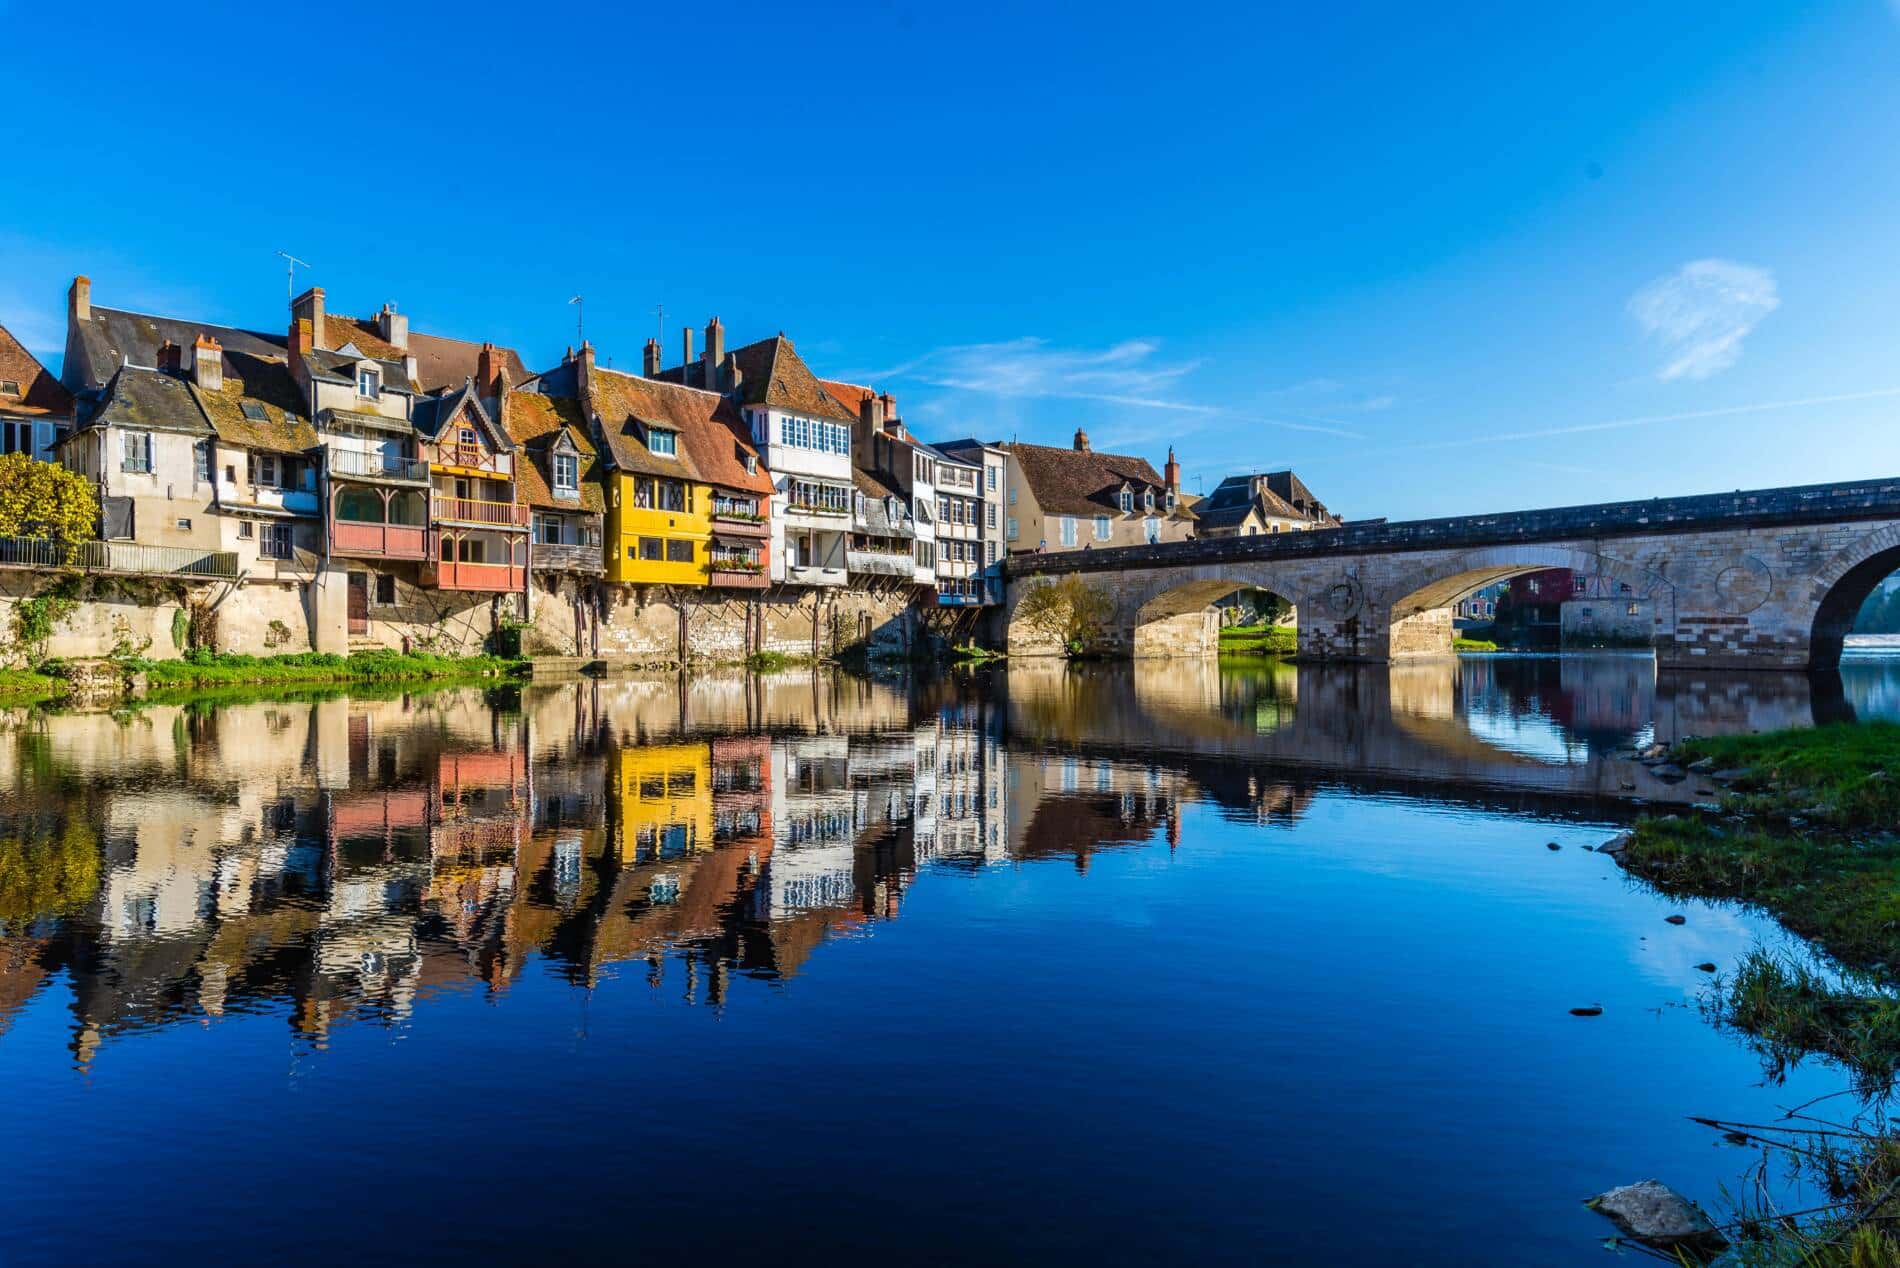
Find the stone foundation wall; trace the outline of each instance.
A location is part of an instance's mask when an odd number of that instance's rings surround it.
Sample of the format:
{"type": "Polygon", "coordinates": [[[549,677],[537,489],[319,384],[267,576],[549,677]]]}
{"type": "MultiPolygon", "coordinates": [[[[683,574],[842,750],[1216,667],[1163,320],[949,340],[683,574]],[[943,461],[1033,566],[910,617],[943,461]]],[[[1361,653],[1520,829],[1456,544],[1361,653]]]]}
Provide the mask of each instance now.
{"type": "Polygon", "coordinates": [[[742,661],[759,650],[793,656],[830,656],[862,646],[874,657],[905,657],[922,636],[917,612],[908,591],[880,593],[854,589],[784,589],[760,592],[711,591],[564,581],[551,593],[538,583],[533,594],[532,625],[523,642],[530,654],[597,657],[608,661],[648,665],[742,661]]]}

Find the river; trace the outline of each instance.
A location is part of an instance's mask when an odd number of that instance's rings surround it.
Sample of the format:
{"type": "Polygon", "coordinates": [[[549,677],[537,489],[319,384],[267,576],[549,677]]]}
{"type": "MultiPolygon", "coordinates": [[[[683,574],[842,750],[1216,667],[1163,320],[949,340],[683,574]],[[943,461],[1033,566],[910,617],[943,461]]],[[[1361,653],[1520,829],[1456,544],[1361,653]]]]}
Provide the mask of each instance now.
{"type": "Polygon", "coordinates": [[[148,705],[120,713],[12,713],[0,739],[0,1086],[6,1090],[0,1262],[139,1263],[171,1258],[313,1264],[628,1261],[680,1254],[964,1260],[1569,1264],[1595,1260],[1609,1227],[1578,1200],[1650,1175],[1712,1205],[1752,1160],[1686,1116],[1752,1120],[1844,1085],[1837,1071],[1811,1064],[1772,1085],[1748,1045],[1703,1017],[1699,965],[1787,939],[1769,920],[1735,906],[1668,902],[1587,849],[1639,811],[1636,795],[1691,800],[1697,788],[1644,783],[1616,753],[1652,738],[1900,714],[1900,653],[1861,647],[1836,677],[1659,674],[1648,656],[1492,657],[1381,669],[1299,669],[1275,662],[1015,668],[913,679],[813,671],[148,705]]]}

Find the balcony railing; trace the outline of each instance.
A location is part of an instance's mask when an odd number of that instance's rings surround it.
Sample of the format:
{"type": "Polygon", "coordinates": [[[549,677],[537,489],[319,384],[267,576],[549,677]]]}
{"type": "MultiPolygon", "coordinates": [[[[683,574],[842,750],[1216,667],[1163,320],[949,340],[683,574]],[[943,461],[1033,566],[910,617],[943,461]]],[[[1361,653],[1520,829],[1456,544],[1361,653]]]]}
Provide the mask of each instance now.
{"type": "Polygon", "coordinates": [[[428,464],[420,459],[397,456],[384,453],[332,448],[328,454],[329,469],[333,475],[420,483],[428,480],[428,464]]]}
{"type": "Polygon", "coordinates": [[[235,578],[239,573],[237,552],[213,551],[189,547],[166,547],[102,541],[69,543],[18,537],[0,537],[0,566],[39,568],[58,568],[138,574],[235,578]]]}
{"type": "Polygon", "coordinates": [[[351,557],[419,560],[428,558],[426,531],[423,527],[336,519],[331,524],[332,551],[337,554],[351,557]]]}
{"type": "Polygon", "coordinates": [[[915,567],[910,551],[892,552],[872,550],[852,549],[847,552],[847,564],[850,572],[863,574],[911,577],[915,567]]]}
{"type": "Polygon", "coordinates": [[[537,541],[530,544],[531,565],[535,570],[555,572],[564,571],[603,572],[605,564],[602,547],[598,545],[545,543],[537,541]]]}
{"type": "Polygon", "coordinates": [[[525,588],[525,569],[515,564],[456,562],[436,560],[424,564],[425,581],[439,589],[503,592],[521,591],[525,588]]]}
{"type": "Polygon", "coordinates": [[[528,508],[516,502],[495,502],[473,499],[436,496],[432,501],[432,517],[438,521],[449,521],[507,528],[526,528],[528,521],[528,508]]]}
{"type": "Polygon", "coordinates": [[[512,455],[504,453],[492,453],[477,446],[464,446],[453,443],[436,446],[434,462],[438,465],[489,472],[510,477],[513,472],[512,455]]]}

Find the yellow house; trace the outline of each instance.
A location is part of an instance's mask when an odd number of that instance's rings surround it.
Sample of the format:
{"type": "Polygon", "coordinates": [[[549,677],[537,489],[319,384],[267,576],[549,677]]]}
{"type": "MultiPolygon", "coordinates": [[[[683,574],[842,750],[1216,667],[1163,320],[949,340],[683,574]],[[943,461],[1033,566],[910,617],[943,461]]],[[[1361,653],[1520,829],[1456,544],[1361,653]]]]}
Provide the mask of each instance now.
{"type": "Polygon", "coordinates": [[[619,750],[617,764],[611,767],[610,805],[618,812],[617,846],[622,862],[635,865],[679,858],[713,848],[713,806],[710,749],[707,743],[632,746],[619,750]]]}
{"type": "Polygon", "coordinates": [[[708,585],[711,554],[713,498],[711,486],[694,463],[692,442],[698,429],[727,404],[717,395],[595,367],[592,348],[584,345],[575,364],[583,410],[598,421],[601,456],[605,459],[605,579],[623,584],[701,587],[708,585]]]}

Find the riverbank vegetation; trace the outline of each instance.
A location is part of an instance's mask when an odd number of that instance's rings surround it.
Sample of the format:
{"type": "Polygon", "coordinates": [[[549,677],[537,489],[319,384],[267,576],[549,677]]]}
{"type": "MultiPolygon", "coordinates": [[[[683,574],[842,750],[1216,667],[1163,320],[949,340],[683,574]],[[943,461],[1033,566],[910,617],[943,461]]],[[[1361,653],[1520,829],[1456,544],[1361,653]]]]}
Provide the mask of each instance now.
{"type": "Polygon", "coordinates": [[[486,655],[459,657],[420,652],[405,653],[393,651],[362,651],[349,654],[305,653],[266,657],[193,651],[180,660],[127,662],[128,671],[143,673],[150,688],[244,684],[416,681],[503,676],[523,671],[525,661],[486,655]]]}
{"type": "Polygon", "coordinates": [[[1224,655],[1290,655],[1297,651],[1297,627],[1290,625],[1236,625],[1222,628],[1219,632],[1219,654],[1224,655]]]}

